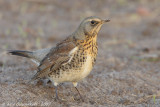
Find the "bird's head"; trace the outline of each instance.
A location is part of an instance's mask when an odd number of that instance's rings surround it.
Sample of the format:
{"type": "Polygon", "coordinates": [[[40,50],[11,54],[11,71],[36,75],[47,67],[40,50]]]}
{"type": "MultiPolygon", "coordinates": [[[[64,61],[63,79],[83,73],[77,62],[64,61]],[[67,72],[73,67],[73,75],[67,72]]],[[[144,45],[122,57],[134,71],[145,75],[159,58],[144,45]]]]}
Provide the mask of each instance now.
{"type": "Polygon", "coordinates": [[[90,16],[92,17],[88,17],[83,20],[79,26],[75,33],[76,33],[76,37],[80,39],[85,39],[85,36],[94,36],[98,34],[99,30],[100,30],[102,25],[105,23],[111,21],[109,20],[103,20],[95,16],[90,16]]]}

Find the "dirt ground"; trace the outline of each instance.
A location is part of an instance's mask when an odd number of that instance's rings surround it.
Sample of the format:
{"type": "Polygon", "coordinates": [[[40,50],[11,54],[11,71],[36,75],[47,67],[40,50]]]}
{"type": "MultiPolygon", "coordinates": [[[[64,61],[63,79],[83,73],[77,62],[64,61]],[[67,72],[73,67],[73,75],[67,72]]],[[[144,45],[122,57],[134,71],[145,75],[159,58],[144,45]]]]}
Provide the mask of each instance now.
{"type": "Polygon", "coordinates": [[[81,106],[85,107],[94,106],[114,107],[118,106],[137,107],[160,107],[160,18],[160,0],[87,0],[76,1],[74,0],[19,0],[0,0],[0,106],[27,106],[49,106],[56,107],[60,106],[75,107],[81,106]],[[112,21],[104,25],[99,33],[98,38],[99,51],[96,64],[90,75],[78,84],[78,88],[85,100],[83,103],[71,83],[65,83],[59,86],[58,91],[60,98],[65,101],[59,102],[55,101],[54,87],[50,84],[44,84],[40,81],[32,83],[27,83],[35,73],[36,65],[29,60],[25,58],[14,56],[12,56],[5,54],[5,50],[13,49],[24,50],[35,50],[43,48],[48,48],[56,45],[56,43],[62,40],[74,31],[80,23],[82,19],[89,16],[97,16],[105,19],[109,19],[112,21]]]}

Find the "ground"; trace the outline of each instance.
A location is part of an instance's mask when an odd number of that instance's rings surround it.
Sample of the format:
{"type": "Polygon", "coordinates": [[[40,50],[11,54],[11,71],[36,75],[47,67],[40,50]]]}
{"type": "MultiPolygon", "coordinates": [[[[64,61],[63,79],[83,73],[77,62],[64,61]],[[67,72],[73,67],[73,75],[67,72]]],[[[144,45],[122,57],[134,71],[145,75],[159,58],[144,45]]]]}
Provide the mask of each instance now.
{"type": "Polygon", "coordinates": [[[6,106],[74,106],[107,106],[111,107],[122,106],[134,107],[152,106],[156,107],[160,106],[160,34],[160,22],[159,18],[160,14],[160,4],[159,0],[106,0],[87,0],[89,1],[84,0],[78,1],[70,0],[66,1],[60,0],[59,1],[53,0],[0,0],[0,105],[5,107],[6,106]],[[97,16],[106,19],[110,19],[111,21],[103,26],[98,36],[99,51],[96,63],[90,75],[78,84],[78,88],[82,95],[85,101],[83,103],[71,83],[67,83],[61,84],[58,88],[59,97],[65,101],[55,101],[54,87],[50,84],[44,84],[40,81],[29,83],[28,82],[35,73],[36,65],[28,59],[20,57],[8,55],[6,54],[6,50],[12,50],[16,49],[21,50],[35,50],[54,46],[74,31],[83,19],[84,18],[90,16],[97,16]]]}

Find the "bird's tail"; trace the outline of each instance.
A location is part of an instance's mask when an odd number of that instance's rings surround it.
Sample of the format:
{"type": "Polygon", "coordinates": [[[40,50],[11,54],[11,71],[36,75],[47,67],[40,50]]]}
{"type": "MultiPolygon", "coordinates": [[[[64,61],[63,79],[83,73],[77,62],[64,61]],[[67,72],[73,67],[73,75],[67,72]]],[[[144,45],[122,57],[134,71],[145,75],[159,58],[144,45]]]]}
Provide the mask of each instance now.
{"type": "Polygon", "coordinates": [[[14,50],[9,50],[8,53],[12,55],[22,56],[23,57],[32,58],[33,56],[33,52],[28,51],[14,50]]]}

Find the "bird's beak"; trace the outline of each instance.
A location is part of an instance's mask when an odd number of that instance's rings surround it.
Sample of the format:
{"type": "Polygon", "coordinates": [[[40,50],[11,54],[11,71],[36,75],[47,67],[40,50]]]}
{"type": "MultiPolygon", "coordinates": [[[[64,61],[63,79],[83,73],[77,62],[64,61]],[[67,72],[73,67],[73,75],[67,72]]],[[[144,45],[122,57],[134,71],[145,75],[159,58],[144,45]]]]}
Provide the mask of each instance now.
{"type": "Polygon", "coordinates": [[[102,22],[103,24],[107,22],[111,22],[110,21],[109,19],[105,20],[102,20],[102,22]]]}

